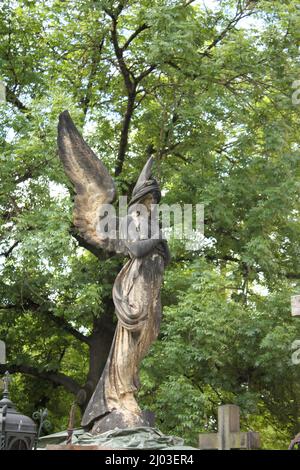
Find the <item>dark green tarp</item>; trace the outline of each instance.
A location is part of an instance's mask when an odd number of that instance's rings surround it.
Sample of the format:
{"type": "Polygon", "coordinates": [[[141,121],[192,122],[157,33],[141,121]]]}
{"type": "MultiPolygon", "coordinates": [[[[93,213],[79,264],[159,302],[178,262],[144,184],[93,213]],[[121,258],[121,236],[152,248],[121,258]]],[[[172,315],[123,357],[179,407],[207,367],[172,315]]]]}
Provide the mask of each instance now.
{"type": "MultiPolygon", "coordinates": [[[[97,436],[94,436],[86,432],[82,429],[75,429],[72,438],[72,444],[89,445],[100,445],[111,448],[122,449],[161,449],[159,450],[170,449],[178,450],[185,449],[196,450],[193,447],[185,446],[183,439],[177,437],[164,435],[157,429],[149,427],[136,427],[138,428],[118,429],[112,430],[97,436]]],[[[66,444],[67,432],[66,431],[39,438],[38,449],[45,449],[48,444],[66,444]]]]}

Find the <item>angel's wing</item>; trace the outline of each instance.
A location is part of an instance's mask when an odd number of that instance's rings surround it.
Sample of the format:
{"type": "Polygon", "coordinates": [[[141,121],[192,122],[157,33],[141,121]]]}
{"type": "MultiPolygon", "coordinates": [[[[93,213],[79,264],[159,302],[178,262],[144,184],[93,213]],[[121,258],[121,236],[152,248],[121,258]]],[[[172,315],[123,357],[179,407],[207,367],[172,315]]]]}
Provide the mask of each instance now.
{"type": "Polygon", "coordinates": [[[66,174],[74,185],[76,194],[73,217],[74,224],[84,239],[88,242],[94,245],[101,246],[103,242],[96,230],[96,225],[99,219],[99,214],[102,204],[107,204],[112,203],[116,196],[116,190],[114,182],[104,165],[97,157],[84,140],[78,131],[72,120],[68,111],[65,111],[59,115],[58,134],[58,146],[60,158],[63,164],[66,174]]]}

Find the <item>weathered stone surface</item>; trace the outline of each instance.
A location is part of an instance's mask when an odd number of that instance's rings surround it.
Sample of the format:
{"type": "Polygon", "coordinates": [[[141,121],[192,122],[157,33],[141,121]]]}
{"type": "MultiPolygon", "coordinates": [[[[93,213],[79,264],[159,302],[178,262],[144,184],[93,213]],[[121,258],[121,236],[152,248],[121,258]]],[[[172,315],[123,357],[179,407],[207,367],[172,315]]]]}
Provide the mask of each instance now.
{"type": "Polygon", "coordinates": [[[258,449],[260,446],[260,438],[258,433],[250,431],[248,432],[240,432],[240,411],[238,406],[234,405],[223,405],[218,408],[218,433],[208,433],[199,435],[199,448],[205,450],[217,449],[221,450],[240,449],[258,449]]]}
{"type": "Polygon", "coordinates": [[[300,295],[296,295],[291,297],[291,310],[292,316],[300,316],[300,295]]]}
{"type": "Polygon", "coordinates": [[[140,363],[159,334],[161,311],[160,292],[165,267],[170,259],[168,247],[159,230],[158,219],[151,211],[151,205],[159,202],[161,194],[158,184],[151,174],[153,161],[152,156],[146,163],[133,190],[130,206],[130,214],[119,218],[108,216],[106,226],[110,226],[111,221],[117,221],[114,230],[105,234],[100,230],[107,205],[112,203],[116,194],[115,185],[107,170],[80,135],[67,111],[60,115],[58,130],[58,140],[59,154],[67,175],[75,187],[76,195],[74,209],[74,224],[82,237],[90,244],[108,251],[122,254],[130,258],[117,276],[113,288],[113,299],[118,322],[114,338],[106,365],[83,416],[82,426],[94,434],[113,429],[148,425],[135,399],[135,394],[139,388],[138,370],[140,363]],[[158,231],[148,237],[154,225],[158,231]]]}
{"type": "Polygon", "coordinates": [[[137,414],[130,414],[126,411],[114,410],[102,418],[96,421],[92,429],[91,433],[95,435],[104,433],[111,430],[118,429],[126,429],[132,427],[143,427],[149,426],[149,422],[144,418],[143,413],[141,416],[137,414]]]}
{"type": "Polygon", "coordinates": [[[1,340],[0,341],[0,364],[5,364],[6,362],[6,349],[5,342],[1,340]]]}

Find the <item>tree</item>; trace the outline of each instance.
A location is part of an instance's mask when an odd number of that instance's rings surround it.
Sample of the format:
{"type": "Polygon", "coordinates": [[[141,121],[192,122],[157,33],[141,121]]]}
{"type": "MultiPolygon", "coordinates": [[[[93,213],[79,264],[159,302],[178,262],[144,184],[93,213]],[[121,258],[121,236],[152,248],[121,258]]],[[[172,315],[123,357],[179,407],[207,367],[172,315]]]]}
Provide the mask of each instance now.
{"type": "Polygon", "coordinates": [[[192,403],[183,400],[178,427],[159,413],[159,418],[165,430],[177,429],[191,440],[215,411],[215,404],[231,399],[244,404],[248,412],[254,401],[276,425],[288,427],[286,416],[292,417],[292,426],[296,427],[299,414],[295,401],[297,368],[287,367],[289,341],[299,336],[299,328],[289,323],[288,296],[297,289],[299,277],[299,115],[291,99],[293,81],[298,78],[299,12],[293,1],[222,1],[213,9],[205,8],[200,2],[156,0],[129,1],[89,0],[36,2],[21,0],[15,3],[4,0],[0,7],[1,41],[0,48],[1,74],[7,88],[7,104],[1,107],[0,135],[2,154],[0,203],[1,239],[0,335],[8,344],[9,370],[22,373],[21,383],[38,384],[33,404],[47,403],[61,388],[76,396],[84,408],[103,369],[114,331],[114,318],[110,287],[124,260],[108,256],[88,245],[72,227],[71,217],[73,193],[59,163],[56,147],[56,126],[58,113],[66,107],[116,179],[120,194],[129,194],[148,155],[155,154],[159,176],[165,191],[165,202],[204,203],[207,246],[197,252],[188,252],[180,242],[171,242],[173,261],[167,277],[164,295],[166,317],[161,338],[144,364],[144,385],[140,394],[147,405],[158,410],[156,403],[177,403],[174,397],[194,396],[192,403]],[[216,330],[222,332],[222,343],[228,359],[218,367],[216,330]],[[189,344],[189,336],[180,336],[191,322],[193,344],[175,367],[176,357],[189,344]],[[181,369],[186,360],[192,365],[185,378],[181,369]],[[204,408],[192,418],[191,406],[204,408]],[[226,325],[228,315],[235,326],[226,325]],[[262,288],[268,293],[268,298],[261,296],[262,288]],[[161,356],[165,363],[157,364],[161,356]]]}

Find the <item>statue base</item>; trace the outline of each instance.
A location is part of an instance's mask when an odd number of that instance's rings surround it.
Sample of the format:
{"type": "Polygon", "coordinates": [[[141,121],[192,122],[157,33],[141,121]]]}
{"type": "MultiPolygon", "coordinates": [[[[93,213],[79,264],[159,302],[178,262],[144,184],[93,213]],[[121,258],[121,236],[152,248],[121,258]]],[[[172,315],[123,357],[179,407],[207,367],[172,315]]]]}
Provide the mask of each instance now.
{"type": "Polygon", "coordinates": [[[124,429],[116,429],[108,431],[102,434],[93,435],[80,428],[74,430],[71,443],[67,444],[68,433],[65,431],[40,438],[38,444],[38,449],[55,450],[140,450],[196,450],[195,448],[184,445],[183,439],[172,436],[166,436],[157,429],[149,427],[135,427],[124,429]]]}
{"type": "Polygon", "coordinates": [[[147,412],[142,412],[140,415],[138,414],[127,412],[123,413],[117,410],[114,410],[98,420],[96,420],[91,430],[89,431],[91,434],[96,436],[115,429],[124,429],[140,427],[148,427],[152,425],[150,420],[147,415],[147,412]]]}

